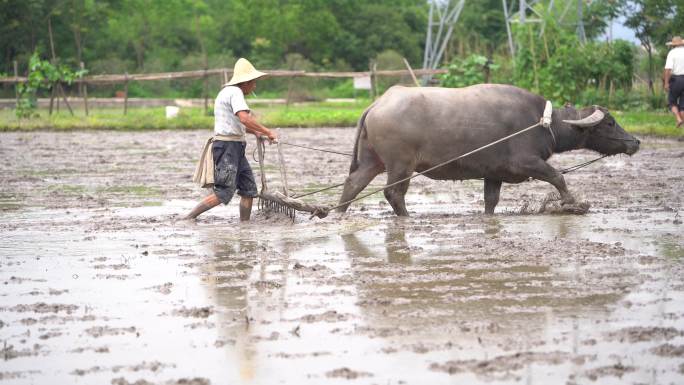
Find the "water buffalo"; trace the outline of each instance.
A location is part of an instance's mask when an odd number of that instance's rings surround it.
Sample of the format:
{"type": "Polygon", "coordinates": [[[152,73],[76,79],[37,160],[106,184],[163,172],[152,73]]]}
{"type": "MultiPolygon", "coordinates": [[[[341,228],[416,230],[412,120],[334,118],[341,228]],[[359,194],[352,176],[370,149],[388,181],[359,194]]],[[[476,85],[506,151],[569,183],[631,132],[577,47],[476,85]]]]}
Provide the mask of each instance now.
{"type": "MultiPolygon", "coordinates": [[[[546,105],[544,97],[510,85],[483,84],[457,89],[392,87],[365,111],[359,120],[350,171],[340,201],[340,205],[357,196],[373,178],[384,171],[388,173],[387,184],[393,183],[445,161],[495,141],[539,122],[546,105]]],[[[624,131],[606,109],[597,106],[580,109],[566,107],[553,109],[550,129],[539,126],[517,136],[425,174],[428,178],[442,180],[460,180],[484,178],[485,213],[492,214],[498,202],[502,182],[519,183],[531,177],[552,184],[560,193],[563,205],[574,203],[574,198],[568,190],[562,174],[545,162],[555,153],[584,148],[608,155],[623,153],[631,155],[638,151],[640,141],[624,131]]],[[[397,216],[408,216],[404,198],[409,185],[407,181],[383,191],[397,216]]],[[[350,204],[344,204],[336,210],[344,213],[350,204]]]]}

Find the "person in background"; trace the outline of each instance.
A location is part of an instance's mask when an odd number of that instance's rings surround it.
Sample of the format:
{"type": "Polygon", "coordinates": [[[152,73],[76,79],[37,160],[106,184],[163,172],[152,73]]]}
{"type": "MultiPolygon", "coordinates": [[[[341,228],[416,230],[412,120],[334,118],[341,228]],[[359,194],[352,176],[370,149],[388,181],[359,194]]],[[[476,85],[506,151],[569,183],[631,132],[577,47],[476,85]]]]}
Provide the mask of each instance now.
{"type": "Polygon", "coordinates": [[[684,123],[684,40],[679,36],[674,36],[671,41],[665,44],[674,47],[668,53],[665,65],[663,78],[664,82],[664,88],[668,93],[668,106],[676,118],[677,127],[681,127],[684,123]]]}
{"type": "Polygon", "coordinates": [[[184,219],[194,219],[204,212],[222,203],[228,204],[236,191],[241,198],[239,208],[240,221],[249,221],[253,200],[258,194],[256,183],[250,166],[245,156],[246,140],[246,132],[259,136],[266,136],[272,142],[277,141],[277,135],[272,131],[261,124],[252,116],[244,96],[254,91],[256,87],[256,80],[266,74],[256,70],[248,60],[241,58],[235,64],[232,79],[219,91],[214,104],[214,136],[207,141],[192,179],[203,187],[212,188],[213,192],[198,203],[198,204],[184,219]]]}

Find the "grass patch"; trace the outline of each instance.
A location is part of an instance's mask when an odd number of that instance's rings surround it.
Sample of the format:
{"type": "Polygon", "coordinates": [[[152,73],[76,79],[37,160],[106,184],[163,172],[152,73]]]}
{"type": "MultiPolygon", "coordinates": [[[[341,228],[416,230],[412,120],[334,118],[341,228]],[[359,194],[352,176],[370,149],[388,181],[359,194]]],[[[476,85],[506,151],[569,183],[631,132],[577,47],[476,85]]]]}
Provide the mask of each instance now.
{"type": "Polygon", "coordinates": [[[87,192],[87,187],[82,185],[73,185],[59,184],[56,184],[48,186],[48,192],[52,193],[64,195],[81,195],[87,192]]]}
{"type": "Polygon", "coordinates": [[[619,124],[629,132],[633,134],[652,135],[667,137],[680,137],[684,136],[684,129],[676,127],[676,122],[673,114],[664,112],[646,111],[632,112],[618,111],[612,113],[619,124]]]}
{"type": "MultiPolygon", "coordinates": [[[[202,108],[182,108],[178,118],[166,120],[164,107],[153,108],[131,108],[125,116],[120,109],[101,109],[91,110],[91,115],[86,117],[82,110],[77,110],[73,117],[64,109],[50,117],[46,110],[40,110],[38,118],[18,120],[11,109],[0,110],[0,131],[21,131],[44,130],[62,131],[73,130],[123,130],[127,131],[154,130],[203,129],[210,131],[214,124],[214,118],[205,114],[202,108]]],[[[353,102],[341,102],[299,103],[290,105],[260,104],[253,104],[252,107],[259,120],[268,127],[344,127],[355,126],[364,109],[370,104],[370,100],[361,100],[353,102]]],[[[676,128],[674,119],[670,114],[660,111],[641,111],[637,112],[615,111],[613,114],[621,126],[631,133],[645,135],[654,135],[666,137],[684,137],[684,129],[676,128]]]]}
{"type": "MultiPolygon", "coordinates": [[[[163,106],[151,108],[131,108],[125,116],[121,109],[101,109],[91,110],[89,116],[85,116],[84,111],[76,110],[74,116],[63,110],[50,116],[47,110],[38,110],[39,117],[30,119],[17,119],[12,109],[0,110],[0,131],[27,131],[42,130],[59,131],[82,130],[112,130],[131,131],[152,130],[213,129],[215,117],[206,115],[202,108],[182,108],[177,118],[167,120],[163,106]]],[[[364,102],[358,103],[312,103],[292,105],[273,105],[257,104],[252,107],[259,120],[268,127],[325,127],[354,126],[366,106],[364,102]]]]}
{"type": "Polygon", "coordinates": [[[285,106],[271,107],[261,110],[256,110],[257,114],[261,113],[260,119],[266,126],[273,127],[346,127],[355,126],[365,107],[361,106],[317,105],[313,106],[285,106]]]}
{"type": "Polygon", "coordinates": [[[103,188],[98,189],[98,193],[103,194],[125,195],[129,196],[144,197],[158,197],[162,195],[162,191],[158,188],[154,188],[142,185],[133,185],[131,186],[115,186],[103,188]]]}
{"type": "Polygon", "coordinates": [[[92,110],[89,116],[85,116],[84,111],[75,111],[75,116],[71,116],[68,112],[63,110],[50,116],[47,110],[38,110],[39,118],[25,119],[20,120],[15,117],[13,110],[0,110],[0,131],[21,131],[44,130],[66,131],[71,130],[124,130],[128,131],[166,129],[204,129],[213,127],[213,117],[204,115],[202,108],[192,108],[184,109],[182,114],[175,119],[166,119],[164,107],[157,108],[131,108],[125,116],[121,109],[102,109],[92,110]]]}

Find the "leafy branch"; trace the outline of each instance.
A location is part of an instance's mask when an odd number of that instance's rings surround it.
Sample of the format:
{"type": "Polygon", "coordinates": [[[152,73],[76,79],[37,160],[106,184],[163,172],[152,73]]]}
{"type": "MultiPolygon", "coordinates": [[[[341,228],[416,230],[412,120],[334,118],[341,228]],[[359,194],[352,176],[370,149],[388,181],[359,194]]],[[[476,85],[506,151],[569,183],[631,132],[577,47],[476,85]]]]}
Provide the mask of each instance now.
{"type": "Polygon", "coordinates": [[[42,60],[37,52],[34,52],[29,61],[29,71],[26,83],[18,84],[17,89],[19,96],[19,102],[16,111],[17,118],[29,118],[39,116],[36,112],[37,106],[37,96],[39,91],[44,90],[48,91],[53,89],[58,83],[65,83],[69,85],[86,74],[88,70],[82,69],[74,71],[67,66],[62,64],[53,64],[46,60],[42,60]]]}

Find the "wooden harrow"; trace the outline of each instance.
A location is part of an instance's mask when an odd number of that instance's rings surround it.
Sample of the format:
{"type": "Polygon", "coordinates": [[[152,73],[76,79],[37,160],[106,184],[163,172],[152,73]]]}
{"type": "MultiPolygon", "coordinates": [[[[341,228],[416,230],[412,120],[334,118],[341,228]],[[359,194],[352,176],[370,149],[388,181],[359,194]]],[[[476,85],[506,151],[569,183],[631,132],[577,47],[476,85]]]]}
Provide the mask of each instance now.
{"type": "Polygon", "coordinates": [[[293,197],[289,189],[287,180],[285,163],[280,143],[276,142],[277,147],[282,184],[282,192],[275,190],[272,191],[268,189],[266,180],[264,164],[265,142],[268,139],[264,137],[258,137],[257,141],[258,159],[260,168],[261,178],[261,190],[259,194],[258,209],[278,213],[282,213],[290,217],[294,223],[297,211],[309,212],[311,219],[315,216],[322,218],[326,217],[328,213],[327,206],[309,204],[293,197]]]}

